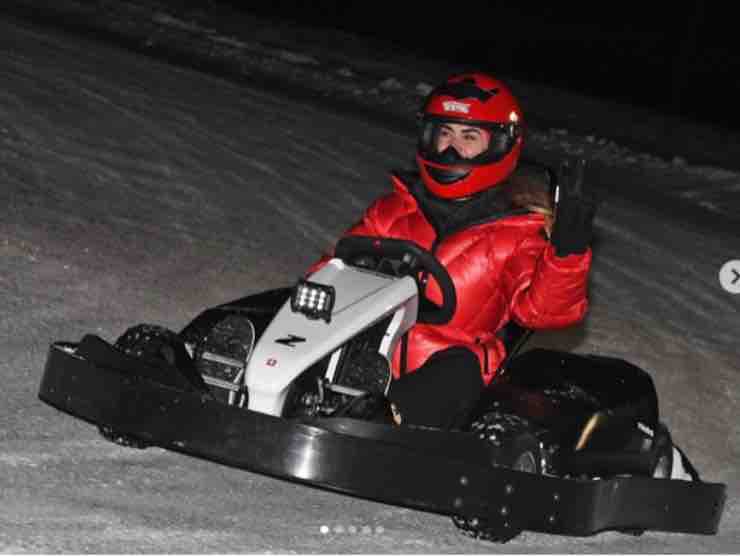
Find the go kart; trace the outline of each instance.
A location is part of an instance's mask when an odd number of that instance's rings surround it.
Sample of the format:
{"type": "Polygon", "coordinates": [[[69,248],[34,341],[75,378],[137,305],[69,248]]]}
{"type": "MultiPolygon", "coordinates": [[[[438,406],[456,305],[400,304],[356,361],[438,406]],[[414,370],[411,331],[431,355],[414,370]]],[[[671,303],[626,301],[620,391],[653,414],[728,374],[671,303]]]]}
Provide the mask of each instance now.
{"type": "Polygon", "coordinates": [[[530,332],[511,324],[501,333],[509,354],[467,424],[459,430],[394,424],[367,411],[387,392],[391,378],[388,360],[415,322],[444,323],[454,314],[456,299],[451,277],[433,255],[410,241],[347,236],[338,243],[333,260],[294,287],[272,290],[205,310],[178,333],[153,325],[134,325],[112,345],[96,335],[85,335],[79,343],[58,342],[51,345],[39,392],[40,400],[95,425],[107,439],[130,447],[156,446],[229,465],[355,496],[451,516],[455,525],[471,536],[505,542],[524,530],[585,537],[607,529],[635,533],[651,530],[715,534],[724,508],[725,485],[704,482],[660,421],[656,391],[649,373],[621,359],[542,349],[521,350],[530,332]],[[424,275],[432,275],[444,295],[441,307],[425,299],[420,285],[424,275]]]}

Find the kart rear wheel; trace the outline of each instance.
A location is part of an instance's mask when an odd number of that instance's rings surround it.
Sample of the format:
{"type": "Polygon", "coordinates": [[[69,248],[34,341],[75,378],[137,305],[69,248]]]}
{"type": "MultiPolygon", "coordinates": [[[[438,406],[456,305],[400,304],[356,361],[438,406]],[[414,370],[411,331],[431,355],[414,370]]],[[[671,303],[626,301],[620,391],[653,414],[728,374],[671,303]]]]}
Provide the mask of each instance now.
{"type": "Polygon", "coordinates": [[[516,457],[512,466],[514,470],[530,473],[539,473],[539,467],[534,450],[527,450],[520,452],[516,457]]]}
{"type": "MultiPolygon", "coordinates": [[[[494,466],[503,466],[522,472],[538,474],[543,473],[543,459],[539,442],[534,435],[528,422],[518,416],[496,412],[486,413],[471,425],[472,431],[478,433],[480,439],[491,445],[494,466]]],[[[453,524],[466,535],[477,539],[501,543],[506,542],[517,536],[522,531],[512,526],[507,522],[493,523],[487,519],[476,517],[452,516],[453,524]]]]}
{"type": "Polygon", "coordinates": [[[672,479],[673,459],[674,456],[673,445],[670,435],[664,427],[659,427],[656,431],[654,440],[656,455],[656,462],[653,470],[652,477],[656,479],[672,479]]]}

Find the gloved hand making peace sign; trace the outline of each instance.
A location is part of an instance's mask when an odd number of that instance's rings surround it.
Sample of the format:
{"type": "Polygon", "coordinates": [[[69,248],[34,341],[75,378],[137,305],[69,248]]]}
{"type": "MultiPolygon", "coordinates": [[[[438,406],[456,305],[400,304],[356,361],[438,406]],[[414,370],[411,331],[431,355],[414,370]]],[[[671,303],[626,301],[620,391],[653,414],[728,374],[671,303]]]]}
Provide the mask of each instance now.
{"type": "Polygon", "coordinates": [[[557,256],[562,257],[573,254],[580,254],[585,252],[591,244],[593,221],[598,202],[593,190],[588,189],[584,183],[585,160],[580,159],[573,162],[562,162],[557,178],[555,194],[555,206],[554,225],[551,240],[557,256]]]}

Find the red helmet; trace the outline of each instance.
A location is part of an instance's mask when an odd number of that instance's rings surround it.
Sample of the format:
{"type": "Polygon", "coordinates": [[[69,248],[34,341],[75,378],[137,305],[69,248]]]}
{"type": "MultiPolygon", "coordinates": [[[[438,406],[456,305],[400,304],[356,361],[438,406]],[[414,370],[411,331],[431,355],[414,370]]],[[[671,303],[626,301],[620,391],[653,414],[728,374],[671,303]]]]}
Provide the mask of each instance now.
{"type": "Polygon", "coordinates": [[[518,102],[509,89],[500,81],[483,73],[467,73],[449,77],[446,82],[434,89],[426,99],[421,117],[421,129],[416,158],[423,182],[430,191],[439,197],[451,199],[463,198],[498,184],[507,178],[516,167],[522,149],[522,114],[518,102]],[[465,124],[483,129],[490,134],[488,148],[473,158],[464,158],[451,146],[440,153],[437,146],[440,128],[444,123],[465,124]]]}

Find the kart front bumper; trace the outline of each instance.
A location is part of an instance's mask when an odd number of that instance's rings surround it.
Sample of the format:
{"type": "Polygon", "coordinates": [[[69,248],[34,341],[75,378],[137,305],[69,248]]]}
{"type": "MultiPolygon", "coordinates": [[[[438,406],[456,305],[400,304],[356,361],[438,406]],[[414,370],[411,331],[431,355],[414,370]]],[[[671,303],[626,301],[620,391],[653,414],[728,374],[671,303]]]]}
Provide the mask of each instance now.
{"type": "Polygon", "coordinates": [[[321,428],[321,422],[297,422],[221,404],[200,393],[164,385],[138,374],[135,369],[125,372],[94,363],[76,354],[76,344],[59,343],[51,345],[38,397],[55,408],[96,425],[108,427],[152,445],[255,472],[373,500],[441,514],[484,518],[505,538],[523,530],[569,535],[586,536],[605,530],[655,530],[703,534],[716,534],[724,506],[726,486],[719,484],[633,477],[619,477],[606,480],[575,480],[529,474],[493,466],[482,460],[470,434],[433,431],[414,432],[375,425],[383,433],[373,434],[373,427],[362,428],[362,434],[355,434],[350,423],[345,434],[341,427],[321,428]],[[450,450],[428,450],[430,435],[439,435],[437,446],[451,445],[450,450]],[[425,436],[425,442],[418,443],[413,440],[425,436]]]}

